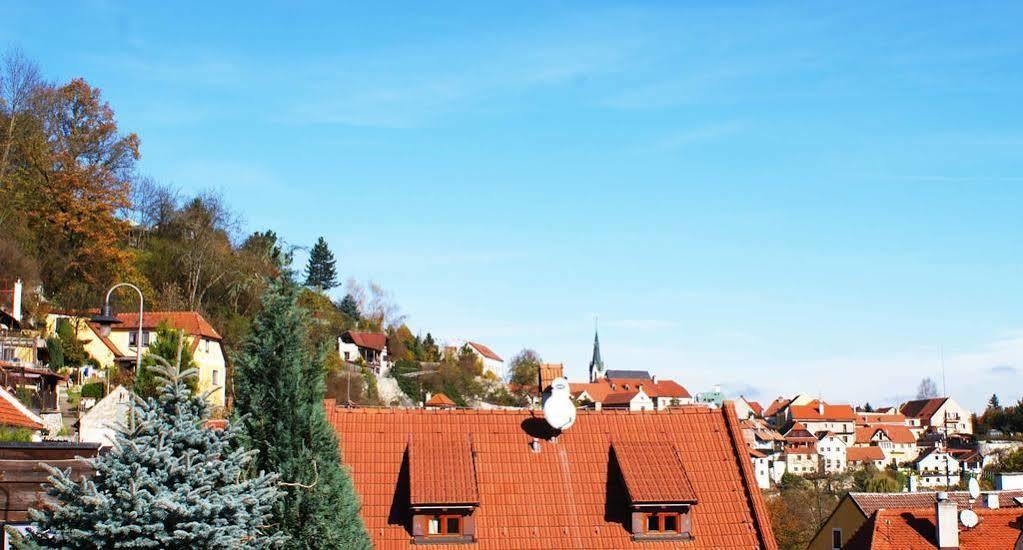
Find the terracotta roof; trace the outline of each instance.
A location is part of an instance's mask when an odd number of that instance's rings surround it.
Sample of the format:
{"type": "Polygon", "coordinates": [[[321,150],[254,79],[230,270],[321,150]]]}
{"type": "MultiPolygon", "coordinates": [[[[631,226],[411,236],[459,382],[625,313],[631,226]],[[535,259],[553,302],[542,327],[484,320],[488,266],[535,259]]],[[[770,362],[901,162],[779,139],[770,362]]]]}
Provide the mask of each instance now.
{"type": "Polygon", "coordinates": [[[673,380],[658,380],[658,382],[643,386],[644,390],[652,397],[683,398],[690,398],[691,395],[684,387],[673,380]]]}
{"type": "Polygon", "coordinates": [[[100,329],[98,323],[89,322],[88,326],[100,341],[107,347],[109,351],[117,357],[123,357],[125,354],[119,350],[113,342],[108,337],[100,336],[100,329]]]}
{"type": "Polygon", "coordinates": [[[611,391],[610,385],[599,382],[594,383],[569,383],[570,391],[573,396],[577,398],[585,391],[594,402],[603,402],[606,397],[611,391]]]}
{"type": "MultiPolygon", "coordinates": [[[[864,493],[850,492],[848,496],[865,516],[869,517],[877,510],[883,508],[926,508],[935,505],[937,492],[887,493],[864,493]]],[[[998,494],[1001,508],[1019,508],[1014,498],[1023,497],[1023,490],[1011,490],[1009,491],[991,491],[998,494]]],[[[949,498],[962,508],[968,506],[970,497],[968,491],[947,491],[949,498]]],[[[855,447],[848,450],[857,449],[855,447]]],[[[975,504],[975,508],[980,506],[975,504]]]]}
{"type": "Polygon", "coordinates": [[[855,421],[857,416],[850,405],[831,405],[824,403],[822,415],[818,407],[819,402],[815,400],[806,405],[794,405],[789,407],[791,417],[796,420],[809,421],[855,421]]]}
{"type": "MultiPolygon", "coordinates": [[[[182,330],[187,334],[193,336],[201,336],[220,341],[221,336],[200,313],[193,311],[154,311],[152,312],[144,312],[142,325],[144,330],[154,330],[162,323],[166,321],[171,328],[182,330]]],[[[121,331],[130,331],[138,328],[138,313],[122,313],[116,315],[122,324],[112,326],[112,330],[121,331]]]]}
{"type": "MultiPolygon", "coordinates": [[[[474,514],[479,549],[606,549],[641,548],[662,550],[672,545],[661,542],[632,541],[629,523],[621,517],[628,509],[617,509],[615,495],[624,495],[625,488],[609,477],[613,441],[635,441],[638,434],[648,440],[672,444],[685,468],[698,504],[693,505],[692,540],[682,543],[686,548],[778,548],[732,405],[717,410],[693,405],[655,412],[579,411],[574,426],[560,435],[557,442],[544,439],[550,430],[537,412],[522,410],[439,410],[336,407],[332,400],[325,402],[330,422],[338,432],[343,459],[349,469],[362,503],[361,512],[375,549],[414,549],[409,531],[410,517],[400,495],[407,491],[403,464],[410,433],[414,441],[426,433],[471,437],[474,469],[480,503],[474,514]],[[540,452],[531,451],[530,440],[540,437],[540,452]]],[[[439,544],[433,550],[464,550],[465,546],[439,544]]]]}
{"type": "Polygon", "coordinates": [[[759,402],[746,400],[747,405],[751,408],[756,416],[763,416],[764,412],[763,406],[759,402]]]}
{"type": "Polygon", "coordinates": [[[41,418],[34,414],[13,395],[4,389],[0,387],[0,425],[37,430],[44,428],[41,418]]]}
{"type": "Polygon", "coordinates": [[[616,441],[611,444],[632,503],[695,503],[697,499],[682,462],[671,443],[659,440],[616,441]]]}
{"type": "MultiPolygon", "coordinates": [[[[935,512],[934,508],[921,508],[917,509],[879,509],[872,519],[873,527],[870,544],[871,550],[915,550],[931,548],[937,548],[935,512]]],[[[975,507],[974,510],[980,518],[978,525],[970,529],[959,528],[959,548],[963,550],[1004,550],[1013,548],[1021,536],[1021,521],[1023,521],[1023,509],[984,509],[975,507]]]]}
{"type": "MultiPolygon", "coordinates": [[[[637,389],[642,388],[649,397],[682,398],[688,398],[692,396],[683,386],[672,380],[660,380],[655,383],[648,379],[613,379],[604,378],[592,383],[570,383],[570,392],[577,397],[584,391],[596,402],[607,403],[606,399],[610,394],[629,394],[634,396],[637,389]]],[[[622,395],[618,395],[617,399],[623,399],[622,395]]]]}
{"type": "Polygon", "coordinates": [[[424,406],[441,407],[455,407],[456,403],[444,394],[442,393],[436,393],[430,397],[430,399],[425,402],[424,406]]]}
{"type": "Polygon", "coordinates": [[[602,403],[603,405],[608,406],[628,405],[639,394],[639,390],[632,391],[624,391],[611,393],[607,394],[602,403]]]}
{"type": "Polygon", "coordinates": [[[498,361],[503,362],[503,359],[494,352],[488,347],[482,344],[471,341],[467,343],[474,348],[482,355],[487,358],[498,361]]]}
{"type": "Polygon", "coordinates": [[[876,424],[880,423],[897,424],[906,424],[906,416],[900,413],[893,414],[871,413],[858,412],[857,415],[857,422],[861,424],[876,424]]]}
{"type": "Polygon", "coordinates": [[[748,451],[751,457],[758,458],[765,458],[767,455],[760,451],[752,448],[748,448],[748,451]]]}
{"type": "Polygon", "coordinates": [[[895,443],[902,444],[907,444],[916,443],[917,439],[913,433],[907,426],[891,425],[871,425],[864,427],[857,427],[855,431],[855,442],[859,444],[868,443],[872,441],[875,434],[879,431],[884,432],[888,439],[895,443]]]}
{"type": "Polygon", "coordinates": [[[543,390],[549,387],[553,380],[560,377],[564,377],[564,368],[563,364],[541,364],[539,368],[540,385],[543,390]]]}
{"type": "Polygon", "coordinates": [[[784,454],[816,454],[816,447],[812,445],[810,446],[791,446],[784,449],[784,454]]]}
{"type": "Polygon", "coordinates": [[[342,340],[352,343],[361,348],[373,349],[378,351],[382,351],[386,348],[387,338],[386,334],[356,331],[349,330],[342,334],[342,340]]]}
{"type": "Polygon", "coordinates": [[[775,416],[778,412],[786,407],[790,402],[790,400],[779,397],[772,402],[764,412],[765,417],[775,416]]]}
{"type": "Polygon", "coordinates": [[[479,504],[479,496],[476,485],[475,470],[472,459],[472,447],[469,434],[421,433],[410,436],[408,452],[410,479],[410,502],[413,506],[434,505],[479,504]]]}
{"type": "Polygon", "coordinates": [[[921,419],[928,419],[947,401],[947,397],[916,400],[907,402],[900,407],[900,412],[907,417],[921,419]]]}
{"type": "Polygon", "coordinates": [[[848,447],[846,450],[846,461],[853,462],[880,461],[885,460],[885,456],[881,448],[876,446],[866,446],[864,447],[848,447]]]}

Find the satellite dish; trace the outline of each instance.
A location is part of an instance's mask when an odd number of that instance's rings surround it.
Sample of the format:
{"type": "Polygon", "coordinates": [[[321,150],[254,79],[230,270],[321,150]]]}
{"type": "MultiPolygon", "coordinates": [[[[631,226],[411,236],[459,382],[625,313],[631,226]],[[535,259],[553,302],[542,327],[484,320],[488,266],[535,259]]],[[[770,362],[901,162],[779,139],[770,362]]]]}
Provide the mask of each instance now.
{"type": "Polygon", "coordinates": [[[965,509],[960,512],[960,521],[965,527],[970,528],[975,527],[978,523],[979,519],[977,514],[973,510],[965,509]]]}
{"type": "Polygon", "coordinates": [[[968,485],[968,489],[970,498],[976,500],[980,495],[980,487],[978,482],[976,478],[970,478],[968,485]]]}
{"type": "Polygon", "coordinates": [[[571,399],[568,381],[560,376],[551,383],[549,394],[545,398],[542,407],[545,420],[551,427],[557,430],[566,430],[572,426],[576,418],[576,409],[571,399]]]}

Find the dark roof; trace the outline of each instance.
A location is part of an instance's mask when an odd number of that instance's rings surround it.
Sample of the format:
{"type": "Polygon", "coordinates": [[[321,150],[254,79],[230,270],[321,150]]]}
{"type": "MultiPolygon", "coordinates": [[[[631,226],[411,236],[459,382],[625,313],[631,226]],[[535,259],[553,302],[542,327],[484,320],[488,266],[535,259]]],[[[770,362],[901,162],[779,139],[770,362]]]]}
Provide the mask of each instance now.
{"type": "Polygon", "coordinates": [[[358,347],[372,349],[379,351],[383,351],[386,347],[387,341],[387,334],[356,331],[349,330],[342,334],[342,340],[346,342],[355,344],[358,347]]]}
{"type": "Polygon", "coordinates": [[[485,357],[493,360],[503,362],[503,359],[487,346],[479,343],[471,341],[467,343],[472,347],[478,352],[485,357]]]}
{"type": "Polygon", "coordinates": [[[936,398],[908,401],[900,407],[900,412],[907,417],[916,418],[929,418],[947,401],[947,397],[936,398]]]}
{"type": "Polygon", "coordinates": [[[639,379],[650,380],[652,378],[648,371],[642,370],[607,370],[604,377],[608,379],[639,379]]]}

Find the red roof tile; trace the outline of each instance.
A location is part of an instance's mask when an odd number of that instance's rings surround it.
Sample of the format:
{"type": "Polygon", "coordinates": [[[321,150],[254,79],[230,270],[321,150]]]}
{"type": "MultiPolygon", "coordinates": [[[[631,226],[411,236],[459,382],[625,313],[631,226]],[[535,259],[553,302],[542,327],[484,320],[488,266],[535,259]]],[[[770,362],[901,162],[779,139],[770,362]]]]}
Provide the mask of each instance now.
{"type": "Polygon", "coordinates": [[[746,402],[748,406],[749,406],[756,416],[763,416],[764,412],[763,406],[759,402],[755,401],[747,401],[746,402]]]}
{"type": "Polygon", "coordinates": [[[539,368],[540,384],[545,391],[550,386],[554,379],[564,377],[564,368],[563,364],[541,364],[539,368]]]}
{"type": "Polygon", "coordinates": [[[644,390],[652,397],[683,398],[690,398],[691,395],[684,387],[673,380],[660,380],[655,383],[642,386],[644,390]]]}
{"type": "Polygon", "coordinates": [[[850,405],[832,405],[825,403],[823,407],[823,415],[818,407],[819,402],[815,400],[806,405],[793,405],[789,407],[791,417],[796,420],[807,421],[849,421],[854,422],[857,418],[855,413],[850,405]]]}
{"type": "Polygon", "coordinates": [[[855,438],[856,443],[869,443],[878,431],[884,432],[888,439],[895,443],[902,444],[909,444],[914,443],[918,440],[907,426],[893,425],[870,425],[865,427],[857,427],[855,431],[855,438]]]}
{"type": "MultiPolygon", "coordinates": [[[[921,508],[917,509],[879,509],[872,519],[873,527],[870,548],[874,550],[919,550],[937,547],[935,513],[934,508],[921,508]]],[[[1013,548],[1021,536],[1021,522],[1023,522],[1023,510],[1017,508],[999,509],[987,509],[975,507],[974,511],[978,514],[980,520],[977,526],[971,529],[959,528],[959,548],[963,550],[1004,550],[1013,548]]]]}
{"type": "MultiPolygon", "coordinates": [[[[193,311],[154,311],[144,313],[142,325],[144,330],[156,330],[160,324],[166,322],[172,328],[184,331],[187,335],[204,337],[220,341],[221,336],[200,313],[193,311]]],[[[138,324],[138,313],[122,313],[116,315],[122,324],[112,326],[112,330],[121,331],[137,330],[138,324]]]]}
{"type": "Polygon", "coordinates": [[[635,503],[696,503],[696,496],[687,476],[683,464],[671,443],[663,441],[616,441],[612,445],[617,460],[631,501],[635,503]]]}
{"type": "MultiPolygon", "coordinates": [[[[937,492],[878,493],[866,493],[850,492],[849,496],[864,515],[868,517],[880,508],[927,508],[936,504],[937,492]]],[[[1011,507],[1020,508],[1014,499],[1018,497],[1023,497],[1023,490],[1009,490],[1007,491],[995,491],[999,498],[1000,507],[1005,508],[1011,507]]],[[[970,497],[968,491],[947,491],[948,498],[962,508],[968,506],[970,497]]]]}
{"type": "Polygon", "coordinates": [[[0,425],[37,430],[44,428],[40,418],[33,413],[19,401],[10,393],[2,388],[0,388],[0,425]]]}
{"type": "Polygon", "coordinates": [[[479,497],[476,486],[475,471],[472,459],[472,447],[468,434],[418,433],[411,436],[408,451],[410,478],[410,503],[415,506],[434,505],[479,504],[479,497]]]}
{"type": "Polygon", "coordinates": [[[859,412],[861,413],[857,413],[857,422],[864,425],[871,424],[906,424],[906,417],[900,413],[893,414],[869,413],[859,412]]]}
{"type": "Polygon", "coordinates": [[[494,352],[488,347],[482,344],[474,342],[468,342],[468,344],[474,348],[482,355],[490,359],[503,362],[503,359],[494,352]]]}
{"type": "Polygon", "coordinates": [[[921,419],[928,419],[947,401],[947,397],[936,398],[916,400],[910,401],[904,404],[900,408],[900,412],[907,417],[921,419]]]}
{"type": "Polygon", "coordinates": [[[852,462],[879,461],[886,459],[881,448],[876,446],[856,447],[855,446],[846,448],[846,457],[847,461],[852,462]]]}
{"type": "Polygon", "coordinates": [[[357,331],[347,331],[341,335],[344,341],[350,341],[360,348],[364,348],[373,349],[378,351],[382,351],[386,348],[387,338],[386,334],[380,333],[363,332],[357,331]]]}
{"type": "Polygon", "coordinates": [[[767,417],[775,416],[778,412],[788,406],[791,401],[790,400],[779,397],[772,402],[764,412],[764,416],[767,417]]]}
{"type": "Polygon", "coordinates": [[[433,395],[430,399],[425,402],[424,406],[439,407],[455,407],[456,403],[452,401],[449,397],[442,393],[438,393],[433,395]]]}
{"type": "Polygon", "coordinates": [[[614,406],[629,405],[635,397],[639,394],[639,390],[635,390],[633,391],[624,391],[611,393],[607,394],[602,403],[604,406],[614,406]]]}
{"type": "MultiPolygon", "coordinates": [[[[557,442],[541,440],[539,453],[531,450],[530,441],[547,433],[546,424],[536,411],[433,410],[415,409],[339,408],[327,401],[329,419],[339,435],[343,459],[350,470],[362,503],[361,513],[376,549],[414,549],[409,530],[409,517],[400,500],[404,456],[410,433],[414,441],[426,433],[471,437],[479,506],[474,512],[479,550],[602,549],[645,548],[663,550],[672,544],[632,540],[628,525],[616,516],[607,516],[614,497],[608,486],[612,440],[635,441],[637,435],[672,444],[685,468],[698,503],[693,506],[693,539],[682,544],[687,548],[777,548],[732,405],[719,409],[694,406],[655,412],[579,411],[574,426],[559,436],[557,442]]],[[[466,546],[439,544],[432,550],[464,550],[466,546]]]]}

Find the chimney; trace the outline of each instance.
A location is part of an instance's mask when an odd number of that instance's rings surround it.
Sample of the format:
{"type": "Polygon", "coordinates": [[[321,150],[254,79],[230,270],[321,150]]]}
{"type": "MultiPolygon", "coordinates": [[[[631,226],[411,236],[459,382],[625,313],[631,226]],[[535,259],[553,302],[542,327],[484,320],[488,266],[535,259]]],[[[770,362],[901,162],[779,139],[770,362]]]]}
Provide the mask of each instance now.
{"type": "Polygon", "coordinates": [[[654,384],[658,383],[657,382],[657,375],[652,375],[651,378],[651,382],[654,384]]]}
{"type": "Polygon", "coordinates": [[[956,503],[949,500],[947,492],[939,492],[937,496],[936,509],[936,536],[939,549],[959,549],[958,511],[956,503]]]}
{"type": "Polygon", "coordinates": [[[992,509],[998,509],[1000,505],[999,496],[997,493],[992,492],[985,494],[986,504],[987,508],[992,509]]]}
{"type": "Polygon", "coordinates": [[[824,403],[822,400],[818,400],[818,411],[819,415],[823,416],[824,412],[824,403]]]}
{"type": "Polygon", "coordinates": [[[21,279],[17,279],[14,284],[12,302],[12,315],[17,321],[21,322],[22,318],[22,300],[23,284],[21,279]]]}

